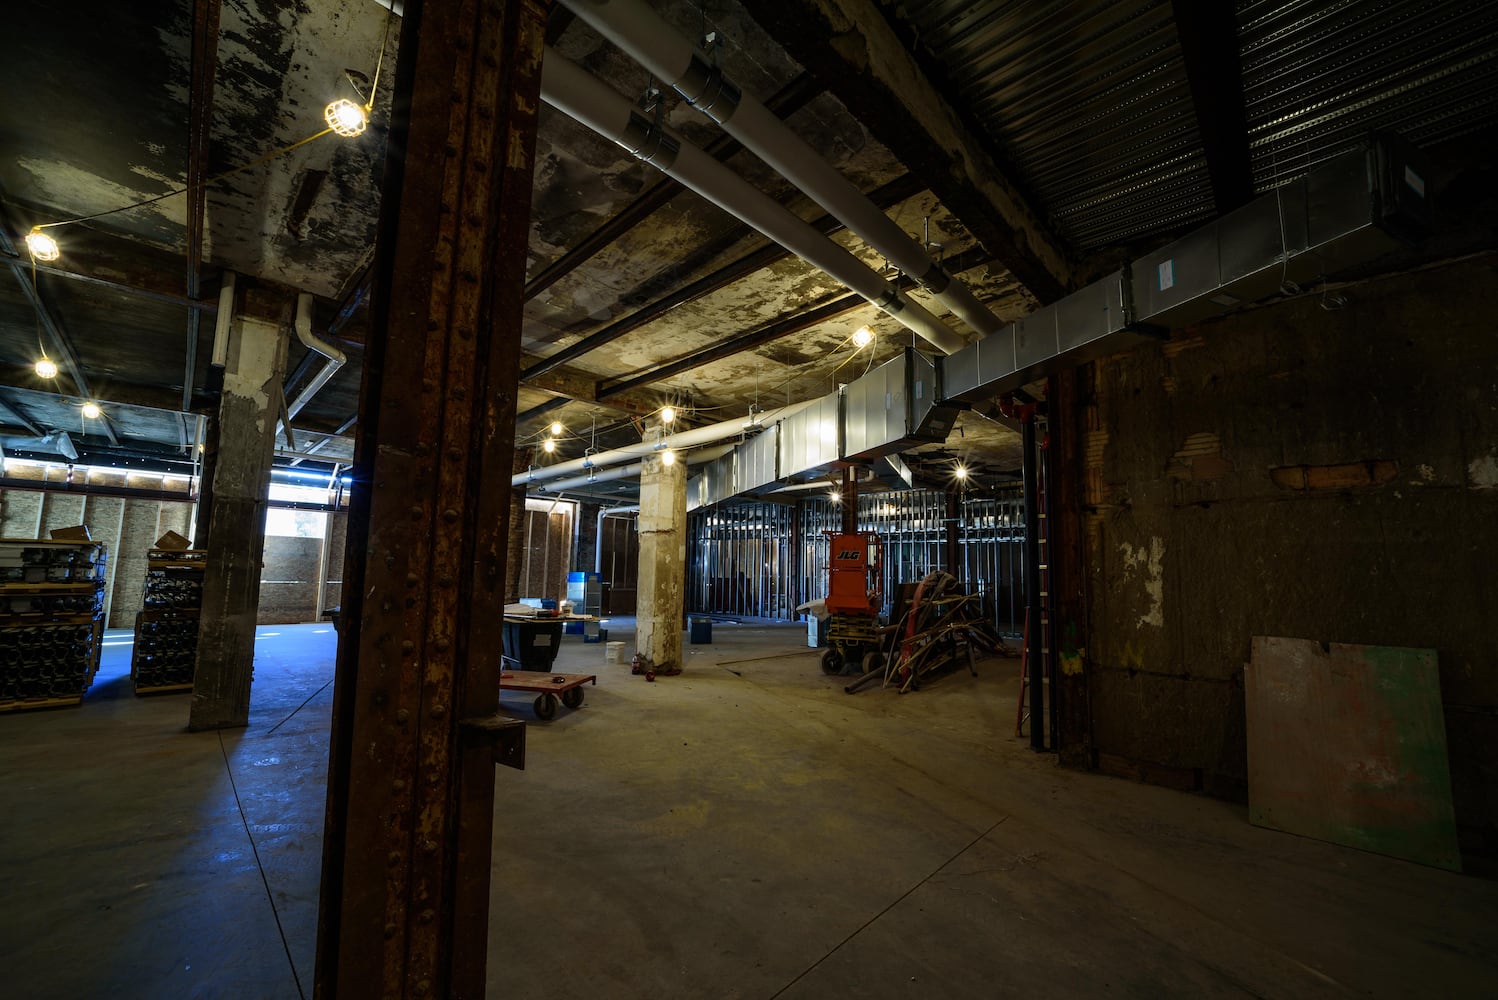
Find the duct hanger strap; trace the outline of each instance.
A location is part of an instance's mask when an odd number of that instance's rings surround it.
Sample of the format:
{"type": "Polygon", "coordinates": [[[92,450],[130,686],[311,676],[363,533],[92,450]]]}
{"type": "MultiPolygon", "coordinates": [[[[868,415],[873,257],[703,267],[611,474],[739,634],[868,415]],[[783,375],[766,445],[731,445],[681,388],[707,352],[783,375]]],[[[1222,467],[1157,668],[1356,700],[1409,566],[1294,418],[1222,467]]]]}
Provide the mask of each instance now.
{"type": "Polygon", "coordinates": [[[665,132],[664,128],[637,112],[631,112],[626,128],[617,141],[634,156],[663,170],[667,170],[673,166],[680,151],[680,143],[665,132]]]}
{"type": "Polygon", "coordinates": [[[916,279],[919,285],[930,294],[939,296],[944,293],[951,284],[952,278],[940,264],[934,263],[927,271],[916,279]]]}
{"type": "Polygon", "coordinates": [[[726,123],[738,108],[742,98],[741,90],[723,75],[721,68],[709,64],[699,53],[693,53],[685,74],[672,85],[689,104],[720,124],[726,123]]]}
{"type": "Polygon", "coordinates": [[[893,286],[889,286],[885,294],[874,300],[874,304],[889,314],[894,314],[904,309],[906,304],[899,294],[898,289],[893,286]]]}

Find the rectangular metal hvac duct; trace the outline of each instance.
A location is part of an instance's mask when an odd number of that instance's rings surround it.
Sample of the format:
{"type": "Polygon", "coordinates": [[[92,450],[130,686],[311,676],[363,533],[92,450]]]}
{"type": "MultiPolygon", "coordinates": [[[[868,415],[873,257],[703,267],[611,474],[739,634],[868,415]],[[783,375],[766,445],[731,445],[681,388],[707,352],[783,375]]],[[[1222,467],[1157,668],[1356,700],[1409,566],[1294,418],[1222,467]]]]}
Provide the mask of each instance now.
{"type": "Polygon", "coordinates": [[[899,445],[910,432],[909,349],[845,386],[842,393],[844,408],[844,457],[851,459],[871,459],[892,451],[900,451],[899,445]]]}
{"type": "Polygon", "coordinates": [[[1136,313],[1139,321],[1171,328],[1192,324],[1284,290],[1288,292],[1375,259],[1428,230],[1431,217],[1425,186],[1428,172],[1416,150],[1393,137],[1381,137],[1366,146],[1331,159],[1299,178],[1133,263],[1136,313]]]}
{"type": "Polygon", "coordinates": [[[778,424],[771,424],[760,433],[742,443],[730,454],[738,456],[736,483],[739,493],[754,491],[778,481],[778,456],[779,434],[778,424]]]}
{"type": "Polygon", "coordinates": [[[780,430],[779,480],[787,480],[796,475],[825,472],[835,467],[841,456],[840,396],[833,392],[800,411],[778,422],[780,430]]]}
{"type": "MultiPolygon", "coordinates": [[[[955,424],[960,408],[943,401],[940,394],[941,369],[938,360],[907,347],[910,375],[911,435],[922,441],[944,441],[955,424]]],[[[909,475],[908,469],[903,473],[908,485],[909,475]]]]}
{"type": "Polygon", "coordinates": [[[1019,383],[1012,380],[1016,370],[1014,350],[1014,326],[1010,325],[944,358],[940,361],[942,397],[947,402],[972,403],[1018,387],[1019,383]]]}
{"type": "Polygon", "coordinates": [[[1124,334],[1132,321],[1132,291],[1127,269],[1121,269],[940,361],[943,401],[970,403],[1000,395],[1061,368],[1127,349],[1141,338],[1124,334]]]}

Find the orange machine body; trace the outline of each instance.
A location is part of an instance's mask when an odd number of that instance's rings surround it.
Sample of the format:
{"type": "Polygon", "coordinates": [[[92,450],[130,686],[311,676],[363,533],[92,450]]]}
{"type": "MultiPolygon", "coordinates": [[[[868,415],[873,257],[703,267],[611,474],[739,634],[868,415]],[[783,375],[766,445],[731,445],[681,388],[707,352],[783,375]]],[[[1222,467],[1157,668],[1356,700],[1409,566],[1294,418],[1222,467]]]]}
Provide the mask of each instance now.
{"type": "Polygon", "coordinates": [[[829,585],[825,603],[828,613],[877,617],[882,607],[882,540],[874,533],[846,534],[829,532],[829,585]]]}

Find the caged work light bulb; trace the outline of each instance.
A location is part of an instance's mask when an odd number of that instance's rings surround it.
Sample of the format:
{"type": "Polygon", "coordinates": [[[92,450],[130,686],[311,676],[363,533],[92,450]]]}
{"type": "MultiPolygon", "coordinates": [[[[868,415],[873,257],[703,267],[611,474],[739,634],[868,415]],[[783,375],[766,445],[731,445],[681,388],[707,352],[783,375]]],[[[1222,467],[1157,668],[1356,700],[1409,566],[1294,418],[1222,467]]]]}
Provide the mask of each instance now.
{"type": "Polygon", "coordinates": [[[40,227],[34,227],[25,238],[25,243],[29,252],[34,259],[38,261],[48,262],[57,260],[60,255],[60,247],[55,239],[42,231],[40,227]]]}
{"type": "Polygon", "coordinates": [[[97,419],[101,416],[102,411],[98,404],[92,401],[83,404],[82,409],[82,415],[88,419],[97,419]]]}
{"type": "Polygon", "coordinates": [[[49,358],[43,357],[35,363],[34,368],[36,375],[44,379],[51,379],[56,377],[58,373],[58,368],[55,362],[51,361],[49,358]]]}
{"type": "Polygon", "coordinates": [[[669,450],[666,450],[661,453],[661,460],[663,465],[668,467],[674,465],[676,457],[673,451],[669,450]]]}
{"type": "Polygon", "coordinates": [[[660,412],[660,418],[662,423],[668,425],[674,422],[676,415],[676,410],[671,406],[664,406],[660,412]]]}
{"type": "Polygon", "coordinates": [[[363,133],[368,125],[368,115],[366,109],[345,98],[341,98],[328,104],[325,109],[325,120],[330,129],[337,135],[345,137],[354,137],[363,133]]]}
{"type": "Polygon", "coordinates": [[[866,326],[857,329],[852,336],[852,342],[858,350],[868,346],[873,340],[874,336],[870,328],[866,326]]]}
{"type": "Polygon", "coordinates": [[[565,429],[563,424],[559,421],[554,421],[550,426],[550,432],[553,437],[560,437],[565,429]]]}
{"type": "Polygon", "coordinates": [[[968,474],[967,469],[963,466],[958,465],[955,470],[955,477],[960,480],[965,480],[968,474]]]}
{"type": "Polygon", "coordinates": [[[542,444],[543,451],[549,454],[555,452],[556,446],[556,442],[548,437],[542,444]]]}

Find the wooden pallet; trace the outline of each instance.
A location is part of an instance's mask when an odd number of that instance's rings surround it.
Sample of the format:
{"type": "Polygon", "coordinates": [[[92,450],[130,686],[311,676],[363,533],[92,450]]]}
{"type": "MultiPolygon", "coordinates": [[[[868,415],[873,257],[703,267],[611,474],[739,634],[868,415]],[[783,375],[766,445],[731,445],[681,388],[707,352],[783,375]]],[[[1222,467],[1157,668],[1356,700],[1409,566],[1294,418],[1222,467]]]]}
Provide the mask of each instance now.
{"type": "Polygon", "coordinates": [[[29,699],[0,701],[0,713],[15,711],[21,711],[59,707],[75,707],[80,706],[84,696],[80,694],[75,696],[41,699],[29,699]]]}
{"type": "Polygon", "coordinates": [[[134,694],[139,695],[191,692],[195,686],[191,683],[183,683],[167,685],[147,686],[133,685],[134,694]]]}

